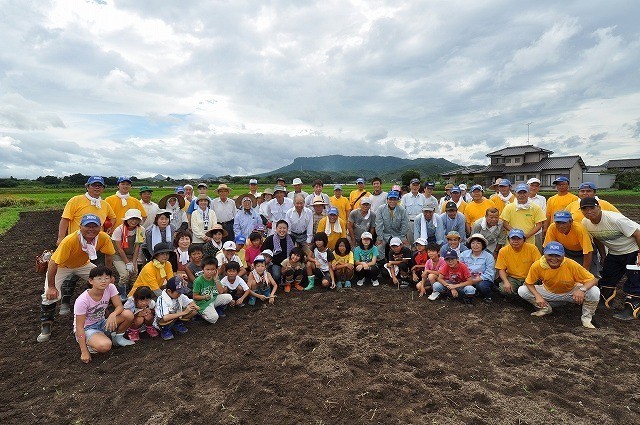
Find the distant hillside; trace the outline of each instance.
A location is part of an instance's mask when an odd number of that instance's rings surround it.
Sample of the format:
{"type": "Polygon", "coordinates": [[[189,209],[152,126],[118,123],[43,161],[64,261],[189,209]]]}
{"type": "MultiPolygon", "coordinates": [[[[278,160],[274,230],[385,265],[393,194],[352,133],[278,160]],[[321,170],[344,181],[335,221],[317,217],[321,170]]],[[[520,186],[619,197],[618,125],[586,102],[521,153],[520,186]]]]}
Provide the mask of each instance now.
{"type": "Polygon", "coordinates": [[[436,176],[440,173],[460,167],[456,164],[442,158],[428,158],[406,159],[388,156],[353,156],[331,155],[319,157],[298,157],[289,165],[261,175],[262,177],[273,176],[289,176],[303,171],[323,174],[336,173],[346,176],[359,176],[367,178],[378,176],[385,180],[397,178],[405,171],[410,169],[420,172],[421,176],[436,176]]]}

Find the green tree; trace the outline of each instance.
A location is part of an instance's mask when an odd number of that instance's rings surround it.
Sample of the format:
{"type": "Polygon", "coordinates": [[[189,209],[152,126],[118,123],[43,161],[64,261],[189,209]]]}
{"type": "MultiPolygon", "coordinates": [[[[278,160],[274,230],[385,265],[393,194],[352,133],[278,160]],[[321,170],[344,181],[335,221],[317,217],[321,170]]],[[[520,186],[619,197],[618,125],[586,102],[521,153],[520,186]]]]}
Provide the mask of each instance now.
{"type": "Polygon", "coordinates": [[[420,174],[418,171],[414,170],[405,170],[401,175],[402,186],[403,185],[409,185],[411,180],[415,178],[420,179],[420,174]]]}

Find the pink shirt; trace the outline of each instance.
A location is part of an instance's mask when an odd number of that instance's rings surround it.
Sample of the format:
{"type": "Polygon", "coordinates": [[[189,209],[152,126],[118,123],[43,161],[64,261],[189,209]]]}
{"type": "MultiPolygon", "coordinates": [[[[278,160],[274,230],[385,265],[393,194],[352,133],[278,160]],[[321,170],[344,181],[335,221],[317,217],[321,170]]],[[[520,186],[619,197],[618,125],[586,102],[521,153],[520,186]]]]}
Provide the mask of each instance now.
{"type": "Polygon", "coordinates": [[[425,270],[440,270],[440,268],[446,264],[443,258],[439,256],[438,261],[438,263],[434,266],[433,262],[430,258],[426,261],[425,266],[425,270]]]}
{"type": "MultiPolygon", "coordinates": [[[[110,301],[111,297],[118,295],[118,290],[114,284],[109,284],[105,290],[102,297],[99,301],[95,301],[88,293],[86,289],[76,300],[74,306],[74,316],[83,315],[87,316],[84,324],[85,328],[101,321],[105,319],[105,313],[110,301]]],[[[74,319],[74,333],[76,330],[76,322],[74,319]]]]}

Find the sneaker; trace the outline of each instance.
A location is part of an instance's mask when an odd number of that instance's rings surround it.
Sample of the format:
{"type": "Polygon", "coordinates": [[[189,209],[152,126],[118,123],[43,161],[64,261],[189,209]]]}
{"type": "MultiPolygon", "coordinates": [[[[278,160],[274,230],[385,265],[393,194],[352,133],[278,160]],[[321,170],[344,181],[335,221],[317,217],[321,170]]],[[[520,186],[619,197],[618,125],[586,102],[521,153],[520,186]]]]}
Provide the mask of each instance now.
{"type": "Polygon", "coordinates": [[[59,315],[60,314],[62,316],[68,315],[71,313],[70,304],[66,303],[62,303],[60,307],[59,315]]]}
{"type": "Polygon", "coordinates": [[[532,313],[531,312],[531,316],[541,317],[545,315],[549,314],[553,311],[552,310],[551,306],[547,305],[548,306],[543,307],[532,313]]]}
{"type": "Polygon", "coordinates": [[[285,293],[289,293],[291,289],[291,284],[287,283],[284,286],[284,291],[285,293]]]}
{"type": "Polygon", "coordinates": [[[252,296],[250,296],[248,300],[248,304],[251,306],[254,306],[256,302],[256,297],[252,296]]]}
{"type": "Polygon", "coordinates": [[[340,281],[336,283],[336,288],[338,289],[342,289],[343,286],[342,281],[341,283],[340,281]]]}
{"type": "Polygon", "coordinates": [[[351,288],[351,286],[352,286],[350,281],[346,280],[348,281],[345,281],[344,286],[346,288],[351,288]]]}
{"type": "Polygon", "coordinates": [[[219,317],[221,318],[226,317],[226,314],[224,312],[225,307],[216,307],[215,309],[218,314],[219,317]]]}
{"type": "Polygon", "coordinates": [[[363,286],[365,281],[365,279],[361,279],[357,281],[356,284],[358,286],[363,286]]]}
{"type": "Polygon", "coordinates": [[[41,332],[38,336],[37,338],[37,342],[46,342],[50,340],[51,334],[51,324],[49,323],[43,323],[41,326],[41,332]]]}
{"type": "Polygon", "coordinates": [[[173,328],[173,329],[181,334],[184,334],[188,332],[188,330],[183,321],[179,320],[178,320],[174,323],[173,328]]]}
{"type": "Polygon", "coordinates": [[[299,291],[303,291],[304,290],[304,286],[303,288],[299,283],[296,283],[294,286],[295,289],[299,291]]]}
{"type": "Polygon", "coordinates": [[[158,330],[154,327],[149,325],[146,326],[146,331],[149,336],[152,337],[157,337],[159,334],[158,330]]]}
{"type": "Polygon", "coordinates": [[[488,297],[483,298],[483,301],[486,303],[492,303],[492,297],[488,296],[488,297]]]}
{"type": "Polygon", "coordinates": [[[438,299],[440,295],[440,292],[435,291],[431,293],[428,298],[429,300],[434,301],[438,299]]]}
{"type": "Polygon", "coordinates": [[[379,282],[376,278],[376,280],[373,280],[372,285],[374,287],[375,287],[379,286],[379,282]]]}
{"type": "Polygon", "coordinates": [[[124,333],[112,333],[111,337],[113,345],[116,346],[121,346],[121,347],[133,345],[135,344],[135,342],[127,339],[124,337],[124,333]]]}
{"type": "Polygon", "coordinates": [[[405,280],[400,280],[399,286],[401,289],[405,289],[409,287],[409,282],[405,280]]]}
{"type": "Polygon", "coordinates": [[[135,329],[129,328],[127,332],[128,336],[127,334],[129,340],[135,342],[140,340],[140,329],[135,329]]]}
{"type": "Polygon", "coordinates": [[[168,340],[172,340],[174,337],[173,332],[172,334],[170,326],[162,326],[160,332],[161,338],[166,341],[168,340]]]}

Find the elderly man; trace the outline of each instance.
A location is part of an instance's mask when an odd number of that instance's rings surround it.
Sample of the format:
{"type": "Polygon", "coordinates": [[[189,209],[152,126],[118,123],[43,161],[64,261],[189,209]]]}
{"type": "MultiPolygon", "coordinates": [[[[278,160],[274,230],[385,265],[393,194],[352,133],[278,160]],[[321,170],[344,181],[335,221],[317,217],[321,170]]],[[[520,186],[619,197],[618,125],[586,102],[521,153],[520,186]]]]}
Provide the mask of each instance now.
{"type": "Polygon", "coordinates": [[[287,197],[292,200],[294,200],[295,196],[299,194],[305,198],[310,195],[301,189],[303,184],[301,179],[299,178],[294,178],[292,182],[294,189],[293,191],[288,192],[287,197]]]}
{"type": "MultiPolygon", "coordinates": [[[[151,201],[151,198],[153,191],[150,187],[146,186],[142,186],[139,190],[141,204],[143,207],[146,214],[146,219],[141,223],[144,228],[146,228],[152,225],[155,217],[155,214],[159,207],[155,202],[151,201]]],[[[176,190],[181,187],[179,186],[176,190]]]]}
{"type": "Polygon", "coordinates": [[[373,190],[370,195],[371,203],[371,209],[374,213],[382,205],[386,204],[387,196],[387,192],[382,191],[382,180],[378,177],[374,177],[372,180],[372,186],[373,190]]]}
{"type": "Polygon", "coordinates": [[[459,233],[461,237],[461,241],[463,244],[466,243],[466,225],[465,216],[461,213],[458,210],[456,203],[452,201],[448,201],[444,206],[444,213],[440,214],[443,223],[445,236],[449,231],[455,231],[459,233]]]}
{"type": "Polygon", "coordinates": [[[313,223],[312,234],[315,234],[318,230],[317,231],[319,221],[323,218],[327,216],[327,203],[322,196],[315,196],[312,202],[311,207],[313,211],[312,217],[313,223]]]}
{"type": "Polygon", "coordinates": [[[360,200],[360,208],[351,211],[347,225],[350,242],[353,248],[360,243],[361,237],[364,232],[374,233],[375,229],[375,221],[376,215],[371,209],[371,198],[367,196],[360,200]]]}
{"type": "Polygon", "coordinates": [[[610,308],[610,302],[615,298],[617,286],[623,276],[627,277],[623,287],[626,296],[623,311],[613,315],[614,318],[621,320],[632,320],[640,315],[640,273],[636,267],[640,265],[640,225],[619,213],[602,210],[596,198],[583,198],[580,202],[580,208],[585,217],[582,221],[583,226],[593,238],[603,260],[602,276],[599,282],[604,304],[608,308],[610,308]],[[605,246],[608,251],[605,256],[605,246]]]}
{"type": "Polygon", "coordinates": [[[470,232],[473,225],[477,220],[485,216],[486,211],[490,208],[496,208],[494,202],[484,197],[484,188],[480,185],[474,185],[471,189],[471,193],[472,201],[466,205],[464,215],[465,213],[467,228],[467,234],[475,233],[477,232],[470,232]]]}
{"type": "Polygon", "coordinates": [[[227,234],[223,241],[235,241],[234,225],[234,221],[237,210],[235,202],[229,198],[230,190],[226,184],[219,184],[217,191],[218,197],[211,202],[211,208],[215,213],[219,224],[226,230],[227,234]]]}
{"type": "Polygon", "coordinates": [[[453,202],[456,206],[457,212],[464,214],[464,210],[467,204],[462,198],[461,193],[461,189],[457,186],[453,186],[450,191],[451,196],[450,197],[451,199],[440,207],[441,214],[445,212],[446,206],[449,202],[453,202]]]}
{"type": "Polygon", "coordinates": [[[499,211],[494,207],[486,210],[484,217],[475,221],[472,227],[471,233],[474,234],[478,233],[483,235],[487,241],[488,244],[486,249],[494,255],[494,258],[497,258],[499,250],[506,245],[506,233],[503,227],[503,222],[499,218],[499,211]]]}
{"type": "Polygon", "coordinates": [[[534,245],[525,242],[524,232],[519,229],[512,229],[508,235],[509,244],[500,249],[495,265],[500,278],[499,291],[504,295],[516,294],[518,290],[523,284],[531,266],[535,262],[540,258],[541,254],[534,245]]]}
{"type": "Polygon", "coordinates": [[[115,214],[116,218],[115,222],[113,222],[113,226],[109,232],[110,233],[118,226],[122,225],[124,216],[127,210],[132,209],[137,209],[142,212],[143,222],[147,216],[144,208],[139,200],[130,196],[130,190],[132,186],[131,178],[126,176],[122,176],[117,179],[118,189],[114,195],[108,196],[105,200],[112,208],[115,214]]]}
{"type": "Polygon", "coordinates": [[[292,208],[293,208],[293,200],[286,197],[286,189],[282,186],[274,186],[274,198],[267,203],[266,211],[267,215],[266,214],[267,219],[272,225],[269,231],[269,236],[275,233],[275,224],[280,220],[286,220],[286,212],[292,208]]]}
{"type": "Polygon", "coordinates": [[[41,332],[37,338],[37,342],[44,342],[49,340],[57,302],[62,299],[62,286],[64,281],[73,275],[88,281],[89,273],[95,266],[91,261],[97,259],[97,253],[102,252],[105,256],[105,265],[111,268],[113,264],[114,246],[108,234],[101,231],[101,221],[99,217],[93,214],[87,214],[81,217],[79,230],[68,235],[61,241],[49,262],[42,295],[41,310],[41,332]]]}
{"type": "Polygon", "coordinates": [[[522,183],[516,186],[516,201],[506,204],[500,216],[503,221],[504,228],[508,231],[514,228],[518,228],[524,231],[527,242],[535,245],[535,234],[542,228],[545,218],[543,211],[539,206],[531,202],[528,193],[529,189],[527,185],[522,183]]]}
{"type": "Polygon", "coordinates": [[[597,308],[600,294],[595,277],[579,264],[569,258],[565,258],[563,246],[557,242],[551,242],[544,247],[544,256],[534,263],[531,267],[525,281],[525,286],[521,286],[518,290],[518,295],[539,309],[530,315],[539,317],[552,313],[552,304],[562,304],[570,302],[582,305],[582,312],[581,321],[584,328],[596,328],[592,323],[592,318],[597,308]],[[539,280],[543,284],[536,284],[539,280]]]}
{"type": "MultiPolygon", "coordinates": [[[[423,206],[428,203],[425,197],[422,193],[419,193],[420,185],[420,179],[415,178],[410,181],[410,192],[402,196],[401,201],[401,206],[405,209],[410,222],[409,225],[413,226],[414,221],[417,216],[421,215],[423,206]]],[[[413,232],[409,232],[409,244],[412,246],[415,240],[413,232]]],[[[429,205],[433,205],[433,202],[429,202],[429,205]]],[[[435,205],[437,206],[437,200],[435,205]]]]}
{"type": "Polygon", "coordinates": [[[328,238],[328,247],[333,251],[338,240],[347,236],[347,229],[346,222],[339,217],[339,213],[337,208],[331,207],[327,216],[321,219],[318,224],[318,232],[324,232],[328,238]]]}
{"type": "Polygon", "coordinates": [[[365,182],[364,178],[358,178],[356,181],[356,189],[350,192],[349,196],[350,208],[352,211],[360,208],[362,198],[371,194],[365,189],[365,182]]]}
{"type": "Polygon", "coordinates": [[[234,218],[233,225],[234,233],[236,237],[241,236],[245,237],[245,241],[249,240],[249,236],[258,225],[262,225],[262,220],[257,210],[256,211],[257,202],[255,197],[249,193],[240,196],[236,201],[237,212],[234,218]]]}
{"type": "Polygon", "coordinates": [[[304,206],[306,196],[299,194],[295,196],[293,201],[294,207],[288,210],[285,215],[286,222],[287,220],[289,233],[296,244],[306,249],[313,239],[313,212],[304,206]]]}
{"type": "Polygon", "coordinates": [[[445,240],[445,234],[443,222],[439,214],[435,213],[437,206],[432,203],[427,203],[422,208],[422,212],[413,218],[413,228],[414,240],[420,238],[424,239],[430,244],[435,243],[441,246],[445,240]]]}
{"type": "Polygon", "coordinates": [[[617,213],[621,213],[614,205],[607,201],[599,198],[596,194],[597,189],[595,184],[591,182],[584,182],[579,186],[578,195],[577,193],[578,199],[567,205],[566,210],[570,212],[574,221],[580,223],[584,217],[580,209],[580,200],[589,197],[597,199],[600,207],[604,211],[612,211],[617,213]]]}
{"type": "Polygon", "coordinates": [[[376,242],[380,252],[384,249],[386,259],[388,256],[388,244],[392,237],[397,237],[404,241],[405,245],[409,245],[407,235],[410,230],[408,217],[404,208],[398,204],[399,196],[399,192],[394,190],[390,190],[387,196],[387,204],[381,206],[375,211],[376,217],[375,225],[378,238],[376,242]]]}
{"type": "Polygon", "coordinates": [[[574,221],[569,211],[557,211],[554,215],[554,221],[547,230],[544,242],[544,246],[551,242],[558,242],[563,245],[565,252],[565,256],[577,262],[597,277],[598,265],[594,257],[594,250],[590,235],[582,224],[574,221]]]}
{"type": "Polygon", "coordinates": [[[325,205],[325,212],[330,208],[330,201],[329,196],[323,193],[323,184],[322,180],[317,179],[313,181],[313,192],[305,198],[305,206],[310,208],[314,207],[313,206],[314,201],[317,196],[321,197],[325,205]]]}
{"type": "Polygon", "coordinates": [[[489,198],[495,205],[501,214],[507,204],[514,202],[514,194],[510,192],[512,186],[510,181],[506,179],[498,179],[492,187],[496,187],[496,192],[489,198]]]}
{"type": "Polygon", "coordinates": [[[554,180],[553,183],[556,187],[557,193],[549,198],[547,202],[545,229],[553,222],[553,216],[556,211],[565,210],[570,203],[578,199],[577,196],[569,192],[570,185],[568,177],[561,176],[554,180]]]}

